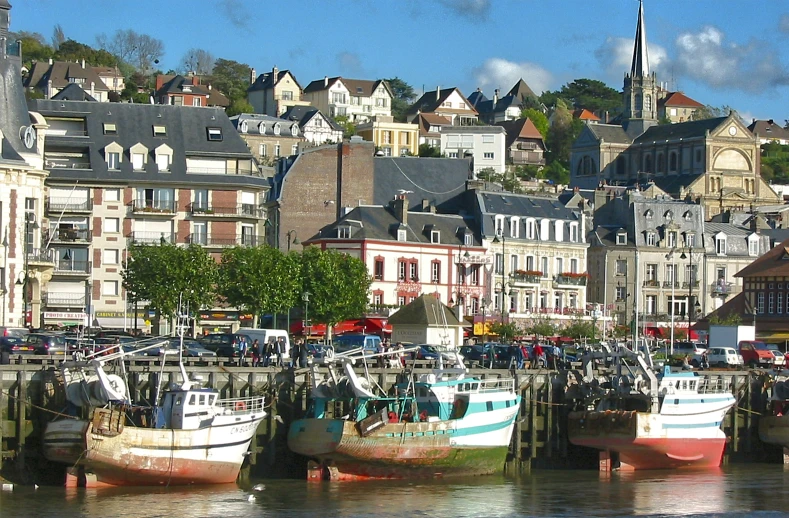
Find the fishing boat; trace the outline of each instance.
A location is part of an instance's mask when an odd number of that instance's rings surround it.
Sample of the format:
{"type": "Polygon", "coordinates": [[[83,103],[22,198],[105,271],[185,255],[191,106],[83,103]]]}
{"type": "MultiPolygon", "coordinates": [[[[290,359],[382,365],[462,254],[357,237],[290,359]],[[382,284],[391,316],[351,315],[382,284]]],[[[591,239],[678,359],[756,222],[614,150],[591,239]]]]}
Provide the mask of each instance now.
{"type": "Polygon", "coordinates": [[[438,369],[416,376],[412,373],[404,376],[404,381],[394,386],[390,394],[385,393],[365,371],[361,376],[358,371],[366,368],[366,360],[378,355],[361,356],[339,355],[321,361],[329,369],[326,379],[316,371],[317,362],[313,364],[311,402],[307,417],[293,422],[289,428],[288,443],[291,450],[309,458],[308,480],[344,480],[421,478],[457,475],[479,475],[503,471],[520,402],[512,378],[482,379],[468,376],[461,359],[452,367],[444,368],[440,359],[438,369]]]}
{"type": "Polygon", "coordinates": [[[571,443],[602,450],[601,469],[643,470],[688,467],[718,467],[721,462],[727,438],[721,428],[724,417],[735,401],[730,389],[721,378],[713,380],[700,376],[697,372],[674,372],[666,365],[658,377],[643,354],[637,354],[620,345],[614,359],[618,373],[608,382],[601,383],[592,377],[589,371],[584,378],[583,389],[587,395],[584,408],[568,414],[568,435],[571,443]],[[628,364],[626,358],[634,361],[628,364]]]}
{"type": "Polygon", "coordinates": [[[764,443],[779,445],[785,449],[789,448],[789,380],[784,373],[773,377],[770,389],[770,398],[768,402],[768,407],[769,415],[760,416],[759,421],[759,437],[764,443]]]}
{"type": "Polygon", "coordinates": [[[172,383],[163,390],[153,406],[137,406],[130,401],[123,360],[127,355],[141,353],[148,347],[159,347],[158,342],[131,352],[120,349],[98,353],[64,362],[60,369],[69,415],[48,423],[43,434],[43,453],[48,460],[67,464],[94,476],[96,485],[174,485],[235,483],[252,438],[265,415],[263,397],[220,399],[218,390],[202,387],[199,380],[189,378],[179,354],[180,383],[172,383]]]}

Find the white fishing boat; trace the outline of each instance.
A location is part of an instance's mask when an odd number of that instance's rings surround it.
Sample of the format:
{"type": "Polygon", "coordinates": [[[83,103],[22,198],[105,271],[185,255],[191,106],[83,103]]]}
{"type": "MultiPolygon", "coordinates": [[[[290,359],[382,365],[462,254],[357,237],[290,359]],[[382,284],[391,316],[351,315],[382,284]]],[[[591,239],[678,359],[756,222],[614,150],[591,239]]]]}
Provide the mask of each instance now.
{"type": "Polygon", "coordinates": [[[98,484],[121,485],[173,485],[230,483],[236,480],[252,439],[265,414],[263,396],[227,399],[220,399],[218,390],[202,387],[199,380],[190,380],[183,363],[179,361],[181,381],[165,388],[154,406],[138,406],[130,400],[123,359],[133,353],[120,350],[64,362],[61,371],[70,413],[74,418],[63,417],[47,424],[43,436],[43,451],[47,459],[83,469],[94,475],[98,484]]]}

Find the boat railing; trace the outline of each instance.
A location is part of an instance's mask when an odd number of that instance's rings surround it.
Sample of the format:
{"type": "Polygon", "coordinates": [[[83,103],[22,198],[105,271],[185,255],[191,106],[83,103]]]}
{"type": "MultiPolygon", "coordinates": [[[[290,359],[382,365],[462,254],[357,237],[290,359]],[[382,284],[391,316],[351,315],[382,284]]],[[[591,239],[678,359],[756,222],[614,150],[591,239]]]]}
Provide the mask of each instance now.
{"type": "Polygon", "coordinates": [[[229,410],[236,414],[257,414],[264,411],[264,396],[253,396],[251,397],[221,399],[217,401],[216,406],[225,410],[229,410]]]}
{"type": "Polygon", "coordinates": [[[702,394],[706,394],[730,392],[731,387],[730,382],[721,377],[716,378],[705,378],[699,382],[698,393],[702,394]]]}
{"type": "Polygon", "coordinates": [[[515,380],[512,378],[499,378],[495,379],[468,379],[461,381],[457,386],[458,392],[475,393],[482,393],[508,391],[514,392],[515,388],[515,380]]]}

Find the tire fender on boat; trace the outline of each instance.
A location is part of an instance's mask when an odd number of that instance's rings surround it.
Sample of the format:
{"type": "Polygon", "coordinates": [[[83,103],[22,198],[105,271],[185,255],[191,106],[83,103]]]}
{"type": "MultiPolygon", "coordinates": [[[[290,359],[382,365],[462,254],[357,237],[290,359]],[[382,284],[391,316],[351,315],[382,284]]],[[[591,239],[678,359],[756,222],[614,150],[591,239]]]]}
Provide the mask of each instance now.
{"type": "Polygon", "coordinates": [[[246,403],[242,401],[237,401],[234,406],[234,409],[237,411],[243,411],[247,409],[246,403]]]}

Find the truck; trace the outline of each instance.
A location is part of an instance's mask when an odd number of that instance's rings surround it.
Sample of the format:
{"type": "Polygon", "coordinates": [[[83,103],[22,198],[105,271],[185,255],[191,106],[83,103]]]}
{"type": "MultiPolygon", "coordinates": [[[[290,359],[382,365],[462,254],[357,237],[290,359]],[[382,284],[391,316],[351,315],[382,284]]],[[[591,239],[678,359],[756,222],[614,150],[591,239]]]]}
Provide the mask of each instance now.
{"type": "Polygon", "coordinates": [[[755,340],[755,327],[752,325],[710,325],[708,343],[708,347],[734,347],[742,357],[744,364],[752,368],[760,367],[769,368],[773,366],[775,361],[775,357],[764,342],[755,340]]]}

